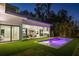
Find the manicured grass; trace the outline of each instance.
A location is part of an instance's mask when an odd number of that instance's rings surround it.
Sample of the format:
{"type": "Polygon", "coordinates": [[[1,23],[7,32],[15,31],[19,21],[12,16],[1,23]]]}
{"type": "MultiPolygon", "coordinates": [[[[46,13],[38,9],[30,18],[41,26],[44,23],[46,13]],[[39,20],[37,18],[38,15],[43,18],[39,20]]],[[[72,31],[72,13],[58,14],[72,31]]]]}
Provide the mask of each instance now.
{"type": "Polygon", "coordinates": [[[20,41],[8,43],[1,44],[3,43],[0,44],[0,55],[31,55],[29,56],[34,55],[36,55],[41,56],[39,55],[43,56],[47,55],[48,56],[56,55],[61,56],[59,55],[63,56],[68,55],[66,56],[72,55],[73,52],[76,46],[79,42],[79,39],[74,38],[76,39],[74,39],[69,43],[59,49],[55,49],[47,46],[45,46],[34,42],[40,40],[45,40],[49,38],[42,38],[40,39],[36,39],[25,41],[20,41]]]}
{"type": "Polygon", "coordinates": [[[73,56],[79,56],[79,44],[78,44],[74,51],[73,56]]]}

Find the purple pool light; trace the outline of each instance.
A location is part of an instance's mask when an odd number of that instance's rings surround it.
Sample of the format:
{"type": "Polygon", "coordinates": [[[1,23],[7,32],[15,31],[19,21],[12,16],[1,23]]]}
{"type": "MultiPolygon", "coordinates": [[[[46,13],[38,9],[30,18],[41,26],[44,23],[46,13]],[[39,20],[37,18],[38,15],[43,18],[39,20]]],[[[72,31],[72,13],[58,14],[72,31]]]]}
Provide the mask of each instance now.
{"type": "Polygon", "coordinates": [[[53,38],[43,41],[39,42],[45,45],[48,45],[54,47],[54,48],[58,48],[62,46],[71,41],[71,39],[67,38],[61,38],[57,37],[59,38],[53,38]]]}
{"type": "Polygon", "coordinates": [[[48,40],[53,40],[58,41],[56,40],[61,40],[63,38],[59,38],[55,37],[57,38],[51,38],[48,40]]]}

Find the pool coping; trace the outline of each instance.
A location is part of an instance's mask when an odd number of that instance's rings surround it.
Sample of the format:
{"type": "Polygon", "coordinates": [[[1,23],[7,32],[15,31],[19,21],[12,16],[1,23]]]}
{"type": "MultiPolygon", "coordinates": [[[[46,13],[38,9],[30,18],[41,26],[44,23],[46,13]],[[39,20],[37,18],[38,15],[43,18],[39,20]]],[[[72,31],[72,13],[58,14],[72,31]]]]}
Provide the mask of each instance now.
{"type": "MultiPolygon", "coordinates": [[[[42,45],[47,46],[53,48],[58,49],[64,46],[68,43],[72,41],[74,39],[69,39],[71,40],[58,47],[52,46],[50,44],[44,43],[40,41],[37,41],[37,43],[42,45]]],[[[48,41],[46,40],[41,40],[44,41],[48,41]]]]}

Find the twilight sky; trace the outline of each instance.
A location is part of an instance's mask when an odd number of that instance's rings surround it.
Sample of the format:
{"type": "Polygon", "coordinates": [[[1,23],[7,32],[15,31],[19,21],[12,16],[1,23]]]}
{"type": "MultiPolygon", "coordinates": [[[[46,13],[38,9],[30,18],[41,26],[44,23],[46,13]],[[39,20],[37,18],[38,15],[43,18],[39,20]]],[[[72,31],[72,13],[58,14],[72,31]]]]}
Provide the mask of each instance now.
{"type": "MultiPolygon", "coordinates": [[[[56,14],[58,11],[58,10],[62,9],[62,8],[68,11],[68,15],[70,15],[74,17],[75,19],[79,21],[79,3],[53,3],[51,8],[56,14]]],[[[22,11],[26,9],[31,12],[34,12],[35,4],[33,3],[9,3],[12,5],[16,6],[20,8],[20,11],[22,11]]]]}

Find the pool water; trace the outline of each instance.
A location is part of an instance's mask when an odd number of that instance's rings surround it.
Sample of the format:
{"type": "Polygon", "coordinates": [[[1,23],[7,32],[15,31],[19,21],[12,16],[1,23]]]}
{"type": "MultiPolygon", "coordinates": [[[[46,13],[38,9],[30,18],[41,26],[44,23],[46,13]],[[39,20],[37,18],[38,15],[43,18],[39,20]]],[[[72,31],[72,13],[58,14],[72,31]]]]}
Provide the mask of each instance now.
{"type": "Polygon", "coordinates": [[[39,42],[39,43],[45,45],[55,48],[59,48],[63,46],[67,43],[71,41],[73,39],[65,38],[49,38],[51,39],[40,41],[39,42]]]}

